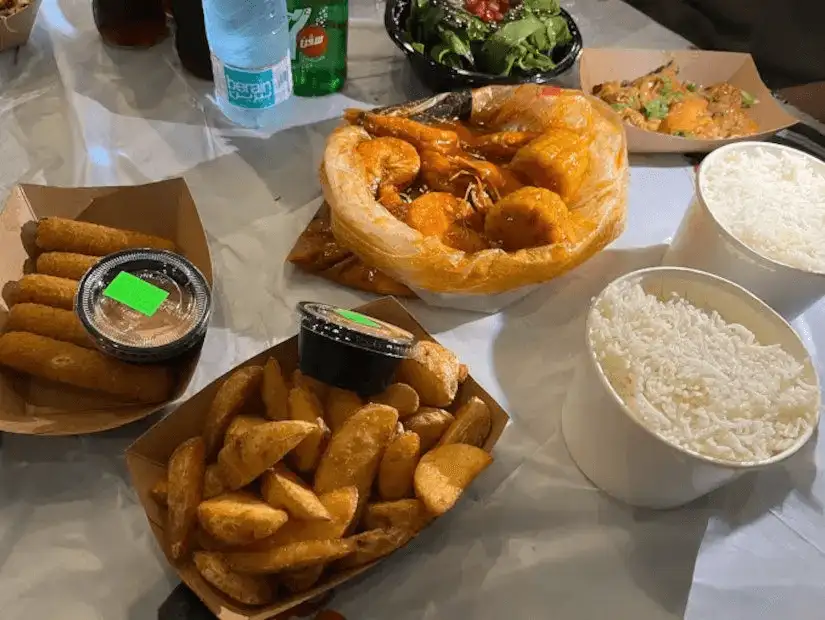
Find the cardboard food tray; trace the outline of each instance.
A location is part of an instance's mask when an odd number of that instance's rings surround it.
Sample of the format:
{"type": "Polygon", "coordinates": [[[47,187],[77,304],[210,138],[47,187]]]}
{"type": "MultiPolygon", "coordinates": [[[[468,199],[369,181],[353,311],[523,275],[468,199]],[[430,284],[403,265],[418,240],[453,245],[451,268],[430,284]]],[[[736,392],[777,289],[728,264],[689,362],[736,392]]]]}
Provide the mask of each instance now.
{"type": "Polygon", "coordinates": [[[21,10],[9,16],[4,17],[0,17],[0,51],[17,47],[25,44],[29,38],[42,0],[33,0],[30,4],[21,10]]]}
{"type": "MultiPolygon", "coordinates": [[[[181,442],[202,432],[203,420],[219,386],[236,367],[204,388],[138,439],[126,452],[126,461],[131,477],[159,545],[166,552],[164,542],[164,512],[150,496],[151,489],[166,473],[166,464],[173,451],[181,442]]],[[[330,590],[377,564],[378,562],[339,574],[308,591],[288,598],[266,607],[246,607],[231,600],[204,581],[191,563],[175,566],[179,576],[220,620],[265,620],[330,590]]],[[[418,339],[434,340],[395,298],[386,297],[357,308],[359,312],[401,327],[411,332],[418,339]]],[[[492,452],[509,419],[505,411],[470,375],[460,389],[455,403],[464,402],[475,395],[489,405],[492,416],[492,430],[484,446],[485,451],[492,452]]],[[[298,340],[295,336],[248,360],[239,367],[255,364],[262,365],[270,355],[277,359],[286,373],[291,373],[298,363],[298,340]]],[[[454,404],[450,409],[454,411],[458,405],[454,404]]]]}
{"type": "MultiPolygon", "coordinates": [[[[193,200],[184,179],[176,178],[152,184],[126,187],[64,188],[21,184],[12,191],[0,216],[0,288],[5,290],[0,302],[0,332],[7,318],[8,304],[5,293],[8,284],[18,280],[30,269],[32,257],[36,255],[34,244],[34,224],[40,217],[57,216],[148,233],[173,240],[181,253],[198,267],[211,285],[212,271],[207,240],[193,200]]],[[[90,391],[34,378],[0,367],[0,431],[22,434],[71,435],[98,432],[121,426],[147,416],[163,408],[167,403],[151,405],[132,404],[90,391]]],[[[191,379],[200,356],[198,348],[181,361],[172,401],[183,394],[191,379]]]]}
{"type": "Polygon", "coordinates": [[[644,130],[625,124],[629,153],[705,153],[726,144],[738,141],[763,139],[795,123],[796,119],[782,108],[762,81],[752,58],[749,54],[726,52],[687,50],[663,51],[657,50],[585,49],[580,59],[579,74],[581,90],[591,94],[594,87],[605,82],[637,79],[674,59],[679,68],[679,77],[706,86],[721,82],[728,82],[754,95],[759,102],[747,111],[759,125],[759,133],[737,138],[714,140],[700,140],[668,135],[644,130]]]}

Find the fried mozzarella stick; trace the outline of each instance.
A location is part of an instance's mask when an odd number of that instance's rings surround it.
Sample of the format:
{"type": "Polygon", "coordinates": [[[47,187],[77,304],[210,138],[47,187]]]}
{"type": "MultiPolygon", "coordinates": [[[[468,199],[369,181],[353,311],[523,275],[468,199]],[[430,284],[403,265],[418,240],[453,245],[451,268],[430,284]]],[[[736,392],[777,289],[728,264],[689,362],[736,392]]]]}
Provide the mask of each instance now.
{"type": "Polygon", "coordinates": [[[99,352],[31,333],[21,332],[8,332],[0,336],[0,364],[34,376],[121,397],[128,400],[143,403],[159,403],[168,399],[172,393],[174,377],[168,367],[156,365],[138,365],[121,362],[99,352]]]}
{"type": "Polygon", "coordinates": [[[12,331],[29,332],[58,340],[69,342],[87,348],[95,348],[95,345],[75,313],[71,311],[33,303],[20,303],[11,307],[7,320],[4,326],[6,331],[12,331]]]}
{"type": "Polygon", "coordinates": [[[87,271],[99,261],[99,257],[63,252],[45,252],[38,257],[36,263],[36,271],[41,274],[50,275],[75,280],[79,280],[84,276],[87,271]]]}
{"type": "Polygon", "coordinates": [[[175,244],[168,240],[148,234],[124,230],[78,221],[55,217],[48,217],[37,222],[36,245],[44,251],[61,251],[96,256],[103,256],[122,250],[136,248],[149,248],[165,250],[175,250],[175,244]]]}
{"type": "Polygon", "coordinates": [[[13,300],[15,304],[29,302],[70,310],[74,309],[74,298],[77,290],[78,282],[73,280],[42,274],[29,274],[20,279],[17,283],[17,288],[13,300]]]}

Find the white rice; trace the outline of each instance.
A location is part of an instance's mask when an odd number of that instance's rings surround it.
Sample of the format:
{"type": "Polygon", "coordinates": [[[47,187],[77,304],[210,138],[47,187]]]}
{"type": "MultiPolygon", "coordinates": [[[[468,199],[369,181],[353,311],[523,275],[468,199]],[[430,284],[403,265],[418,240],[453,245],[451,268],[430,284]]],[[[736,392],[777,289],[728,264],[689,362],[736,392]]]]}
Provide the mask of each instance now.
{"type": "Polygon", "coordinates": [[[805,367],[778,345],[762,346],[748,329],[738,324],[728,324],[715,312],[709,313],[676,296],[664,301],[644,292],[638,278],[615,283],[607,288],[591,313],[589,339],[600,365],[610,383],[639,421],[666,441],[694,453],[730,462],[751,462],[765,460],[791,447],[812,427],[819,404],[818,388],[804,379],[805,367]]]}
{"type": "Polygon", "coordinates": [[[701,187],[702,195],[709,209],[724,228],[756,253],[786,265],[814,272],[825,272],[825,165],[818,165],[810,158],[798,152],[767,146],[756,147],[743,145],[719,153],[701,169],[701,187]]]}

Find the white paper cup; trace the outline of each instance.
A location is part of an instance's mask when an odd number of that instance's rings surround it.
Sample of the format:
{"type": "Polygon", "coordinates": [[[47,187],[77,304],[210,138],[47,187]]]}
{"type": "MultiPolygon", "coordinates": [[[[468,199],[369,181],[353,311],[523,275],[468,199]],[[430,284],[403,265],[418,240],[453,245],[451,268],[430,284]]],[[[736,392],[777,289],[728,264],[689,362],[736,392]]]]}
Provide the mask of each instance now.
{"type": "MultiPolygon", "coordinates": [[[[789,151],[806,158],[825,173],[825,162],[787,146],[762,142],[741,142],[719,148],[704,159],[696,176],[696,193],[662,261],[662,265],[690,267],[718,275],[737,283],[752,292],[789,321],[794,319],[825,294],[825,273],[818,273],[786,265],[764,256],[746,246],[723,227],[712,213],[703,196],[704,172],[729,151],[733,149],[748,149],[757,147],[777,151],[789,151]]],[[[760,205],[753,205],[757,211],[760,205]]]]}
{"type": "MultiPolygon", "coordinates": [[[[710,457],[694,454],[667,442],[639,422],[629,410],[610,384],[597,361],[588,336],[595,305],[603,293],[593,300],[587,317],[585,337],[587,352],[580,360],[562,414],[562,431],[568,450],[579,469],[597,486],[612,496],[631,505],[655,508],[671,508],[687,503],[750,471],[761,469],[788,458],[810,438],[819,420],[819,410],[810,430],[788,449],[768,460],[733,464],[710,457]]],[[[636,271],[619,278],[614,282],[640,277],[643,290],[666,299],[673,292],[705,311],[716,310],[727,323],[739,323],[751,331],[761,344],[778,344],[805,366],[805,379],[819,387],[817,376],[809,356],[802,342],[785,320],[761,301],[738,285],[724,279],[692,269],[657,267],[636,271]]]]}

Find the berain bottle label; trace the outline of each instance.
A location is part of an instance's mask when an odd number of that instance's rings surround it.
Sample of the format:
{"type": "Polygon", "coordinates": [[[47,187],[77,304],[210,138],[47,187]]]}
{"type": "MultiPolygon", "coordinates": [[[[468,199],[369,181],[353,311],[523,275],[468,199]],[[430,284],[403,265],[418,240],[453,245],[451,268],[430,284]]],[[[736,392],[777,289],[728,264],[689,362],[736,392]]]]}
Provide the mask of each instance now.
{"type": "Polygon", "coordinates": [[[226,65],[213,55],[212,60],[216,86],[219,96],[223,96],[230,104],[240,108],[249,109],[265,109],[273,107],[289,98],[292,90],[291,59],[287,57],[276,65],[259,69],[243,69],[226,65]]]}

